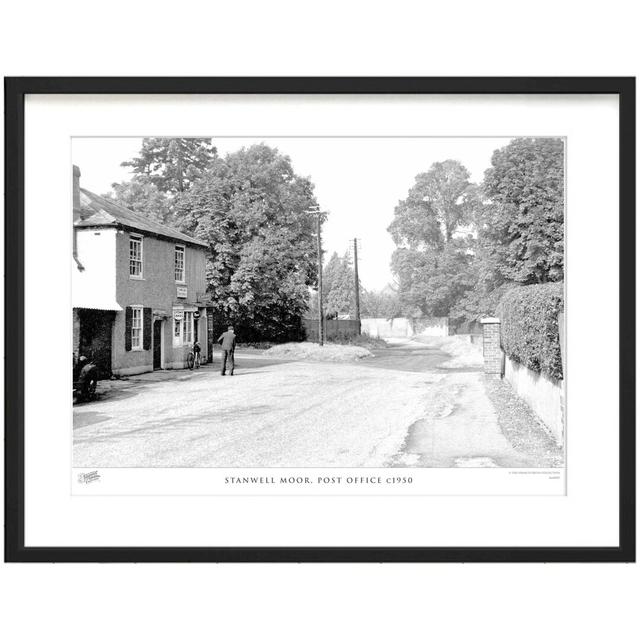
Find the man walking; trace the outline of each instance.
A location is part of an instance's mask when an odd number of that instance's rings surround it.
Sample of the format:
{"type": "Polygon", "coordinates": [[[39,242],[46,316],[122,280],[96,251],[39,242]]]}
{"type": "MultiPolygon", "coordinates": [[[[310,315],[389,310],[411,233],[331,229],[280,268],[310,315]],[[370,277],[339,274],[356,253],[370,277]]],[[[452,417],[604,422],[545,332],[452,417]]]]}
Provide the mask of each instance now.
{"type": "Polygon", "coordinates": [[[226,375],[226,370],[227,360],[229,361],[230,375],[234,376],[234,353],[236,341],[236,337],[233,330],[233,326],[229,325],[227,331],[221,334],[217,342],[222,345],[221,375],[226,375]]]}

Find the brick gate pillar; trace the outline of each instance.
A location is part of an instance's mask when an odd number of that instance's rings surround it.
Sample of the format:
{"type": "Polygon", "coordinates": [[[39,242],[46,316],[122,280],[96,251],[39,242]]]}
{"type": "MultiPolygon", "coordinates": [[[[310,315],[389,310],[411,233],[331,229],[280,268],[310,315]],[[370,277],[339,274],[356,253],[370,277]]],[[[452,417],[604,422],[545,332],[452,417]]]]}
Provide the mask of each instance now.
{"type": "Polygon", "coordinates": [[[490,317],[480,320],[483,327],[483,348],[484,370],[485,374],[497,377],[501,376],[503,372],[503,357],[500,342],[500,318],[490,317]]]}

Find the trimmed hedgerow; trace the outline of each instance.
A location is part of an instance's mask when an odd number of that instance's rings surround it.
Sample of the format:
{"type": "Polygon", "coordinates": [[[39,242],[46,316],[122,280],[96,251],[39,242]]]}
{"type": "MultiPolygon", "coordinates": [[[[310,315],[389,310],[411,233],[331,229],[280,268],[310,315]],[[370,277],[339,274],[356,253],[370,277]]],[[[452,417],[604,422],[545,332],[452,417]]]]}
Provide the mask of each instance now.
{"type": "Polygon", "coordinates": [[[564,308],[563,282],[523,286],[511,289],[501,299],[497,309],[497,314],[501,321],[501,339],[502,347],[507,356],[534,371],[543,373],[555,380],[560,380],[563,376],[558,321],[558,315],[564,308]]]}

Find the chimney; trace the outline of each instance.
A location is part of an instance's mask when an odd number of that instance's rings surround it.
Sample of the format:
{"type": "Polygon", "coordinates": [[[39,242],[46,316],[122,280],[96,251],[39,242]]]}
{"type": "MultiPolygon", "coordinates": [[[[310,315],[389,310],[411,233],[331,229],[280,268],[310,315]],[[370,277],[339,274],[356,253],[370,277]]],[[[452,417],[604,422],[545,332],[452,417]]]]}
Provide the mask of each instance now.
{"type": "Polygon", "coordinates": [[[73,164],[73,217],[74,221],[81,217],[80,210],[81,210],[80,193],[80,179],[81,173],[79,167],[73,164]]]}

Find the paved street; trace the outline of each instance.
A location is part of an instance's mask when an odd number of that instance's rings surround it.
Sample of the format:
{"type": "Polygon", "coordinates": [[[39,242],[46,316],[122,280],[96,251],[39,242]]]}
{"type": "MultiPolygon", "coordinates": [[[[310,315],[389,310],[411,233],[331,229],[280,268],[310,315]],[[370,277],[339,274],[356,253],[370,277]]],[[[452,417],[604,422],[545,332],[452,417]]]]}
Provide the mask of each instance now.
{"type": "Polygon", "coordinates": [[[197,371],[160,371],[120,381],[101,383],[99,400],[74,407],[74,467],[223,467],[484,466],[523,467],[560,465],[561,453],[541,430],[532,415],[523,413],[527,435],[525,448],[500,428],[500,409],[494,395],[489,394],[480,368],[463,362],[459,367],[450,354],[427,341],[403,340],[374,353],[376,357],[353,363],[330,363],[274,360],[258,351],[238,351],[236,376],[220,377],[216,362],[197,371]]]}

